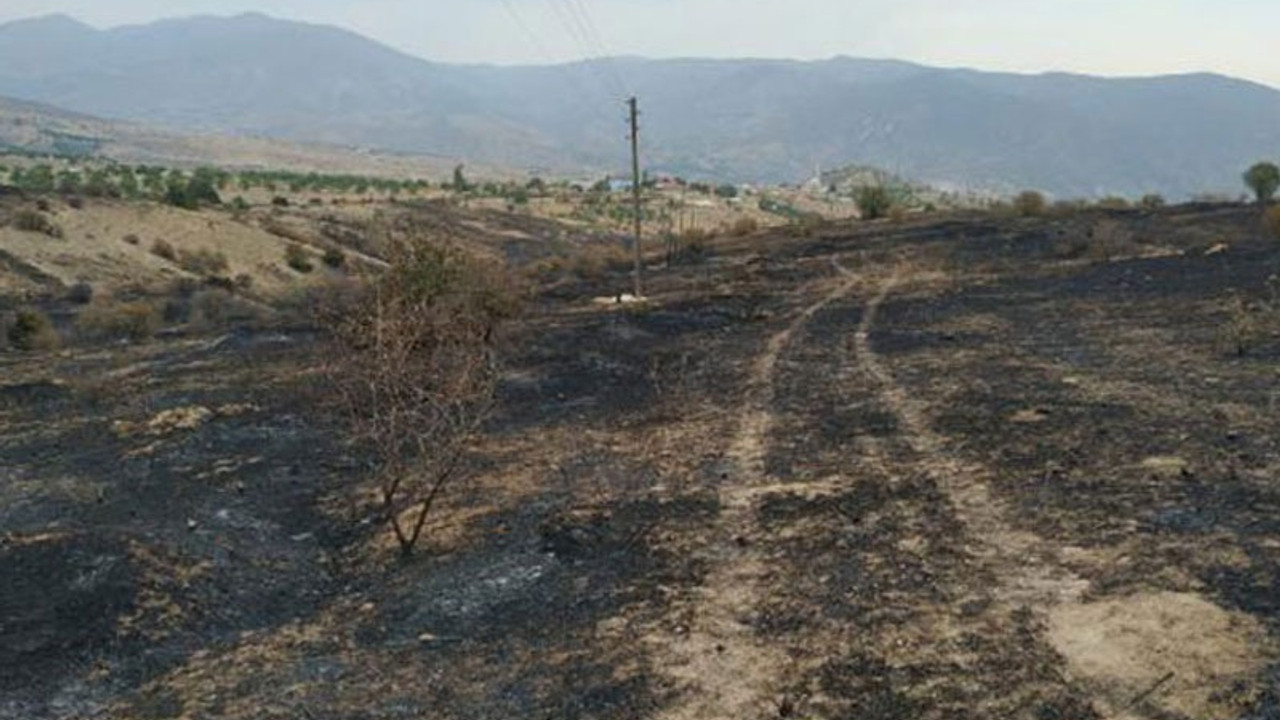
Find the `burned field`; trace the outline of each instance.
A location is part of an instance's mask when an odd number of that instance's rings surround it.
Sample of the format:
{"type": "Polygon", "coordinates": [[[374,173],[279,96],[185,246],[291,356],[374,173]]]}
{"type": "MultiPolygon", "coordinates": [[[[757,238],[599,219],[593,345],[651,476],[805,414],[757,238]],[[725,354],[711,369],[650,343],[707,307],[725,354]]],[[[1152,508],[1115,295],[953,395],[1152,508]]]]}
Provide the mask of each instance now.
{"type": "Polygon", "coordinates": [[[448,494],[417,557],[405,562],[349,500],[365,471],[363,455],[316,406],[316,337],[288,329],[162,341],[137,347],[0,357],[0,718],[943,718],[1268,718],[1280,714],[1280,485],[1280,285],[1280,245],[1262,238],[1252,209],[1186,206],[1153,213],[1088,211],[1061,218],[1002,219],[980,216],[828,228],[807,236],[757,236],[721,244],[703,263],[656,271],[651,305],[613,308],[589,300],[613,292],[609,280],[538,297],[513,329],[497,411],[467,457],[473,479],[448,494]]]}

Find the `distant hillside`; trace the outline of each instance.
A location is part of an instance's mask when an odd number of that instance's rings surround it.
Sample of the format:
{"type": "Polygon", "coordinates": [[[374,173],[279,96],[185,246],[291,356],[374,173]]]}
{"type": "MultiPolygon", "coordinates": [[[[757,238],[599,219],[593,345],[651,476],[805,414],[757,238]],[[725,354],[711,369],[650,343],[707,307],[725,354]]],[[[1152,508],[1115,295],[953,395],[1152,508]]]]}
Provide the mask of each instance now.
{"type": "MultiPolygon", "coordinates": [[[[299,172],[344,173],[399,179],[449,177],[456,162],[452,159],[370,152],[349,148],[226,135],[193,134],[159,131],[144,125],[122,121],[109,121],[40,104],[0,97],[0,151],[39,155],[43,154],[67,157],[98,156],[129,163],[175,166],[213,165],[226,168],[283,170],[299,172]]],[[[502,175],[501,169],[475,168],[488,176],[502,175]]]]}
{"type": "Polygon", "coordinates": [[[823,62],[617,59],[548,67],[454,66],[414,58],[343,30],[248,15],[229,18],[200,17],[98,32],[61,15],[0,26],[0,93],[103,116],[145,121],[183,129],[241,133],[453,156],[500,165],[567,170],[607,170],[625,167],[621,100],[605,78],[616,72],[641,99],[647,164],[654,170],[743,181],[797,181],[808,177],[815,165],[871,164],[941,187],[1037,188],[1061,195],[1160,192],[1173,196],[1238,188],[1240,171],[1255,159],[1280,152],[1280,92],[1262,85],[1206,74],[1135,79],[1106,79],[1060,74],[1029,76],[931,68],[900,62],[839,58],[823,62]]]}

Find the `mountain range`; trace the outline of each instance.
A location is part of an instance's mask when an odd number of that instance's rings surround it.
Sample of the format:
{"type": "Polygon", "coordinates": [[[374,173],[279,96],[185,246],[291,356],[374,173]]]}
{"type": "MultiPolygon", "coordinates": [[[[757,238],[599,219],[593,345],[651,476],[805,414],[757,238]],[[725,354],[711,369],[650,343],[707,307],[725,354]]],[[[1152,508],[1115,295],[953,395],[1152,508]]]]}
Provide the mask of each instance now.
{"type": "Polygon", "coordinates": [[[509,67],[436,63],[408,55],[348,31],[249,14],[231,17],[194,17],[101,31],[60,15],[0,24],[0,94],[102,117],[140,122],[184,132],[217,132],[462,158],[472,162],[550,173],[620,172],[627,163],[624,94],[640,97],[645,165],[653,171],[728,181],[801,181],[823,166],[871,165],[942,187],[1008,190],[1033,188],[1064,196],[1160,192],[1175,197],[1210,191],[1239,192],[1241,171],[1259,158],[1280,155],[1280,90],[1211,73],[1128,79],[1060,74],[1024,75],[929,67],[900,61],[839,58],[823,61],[605,58],[562,65],[509,67]]]}

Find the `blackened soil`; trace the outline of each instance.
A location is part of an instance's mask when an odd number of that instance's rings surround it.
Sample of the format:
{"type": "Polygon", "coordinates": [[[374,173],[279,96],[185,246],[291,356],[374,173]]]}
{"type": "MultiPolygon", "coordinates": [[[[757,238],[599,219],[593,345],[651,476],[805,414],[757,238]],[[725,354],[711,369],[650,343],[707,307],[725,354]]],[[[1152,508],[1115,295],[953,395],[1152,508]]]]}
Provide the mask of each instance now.
{"type": "MultiPolygon", "coordinates": [[[[1017,527],[1074,551],[1071,568],[1098,598],[1155,589],[1198,593],[1280,630],[1280,436],[1276,363],[1280,337],[1264,309],[1280,248],[1259,238],[1252,210],[1193,206],[1154,213],[1096,212],[1036,220],[971,216],[821,229],[813,237],[762,236],[651,276],[651,305],[621,308],[591,303],[626,284],[622,274],[541,297],[514,329],[497,411],[467,461],[474,474],[447,494],[421,554],[402,560],[352,497],[366,480],[364,458],[314,401],[311,374],[320,345],[309,332],[237,333],[221,339],[169,339],[146,347],[0,357],[0,718],[655,718],[678,710],[695,687],[675,681],[661,644],[688,631],[717,551],[722,489],[736,477],[728,453],[757,358],[791,327],[771,378],[765,492],[751,501],[750,533],[736,539],[767,565],[747,623],[753,638],[784,651],[759,718],[1091,718],[1096,703],[1047,640],[1042,616],[998,597],[999,580],[901,420],[855,353],[853,340],[884,277],[905,274],[871,329],[871,346],[956,457],[991,469],[991,484],[1017,527]],[[1234,298],[1244,297],[1255,326],[1243,357],[1220,347],[1234,298]],[[833,258],[860,278],[853,291],[806,318],[799,314],[838,284],[833,258]],[[189,426],[149,426],[164,412],[196,409],[189,426]]],[[[1240,717],[1272,717],[1280,690],[1264,681],[1240,717]]],[[[537,224],[525,225],[533,239],[504,247],[518,257],[543,257],[537,224]]]]}

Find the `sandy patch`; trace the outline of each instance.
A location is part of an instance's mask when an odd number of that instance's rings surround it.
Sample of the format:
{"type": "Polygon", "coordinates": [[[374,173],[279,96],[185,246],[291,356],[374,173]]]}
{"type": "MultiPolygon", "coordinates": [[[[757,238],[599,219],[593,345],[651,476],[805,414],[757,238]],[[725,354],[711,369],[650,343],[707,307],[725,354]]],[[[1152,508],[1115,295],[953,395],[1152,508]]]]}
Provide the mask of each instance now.
{"type": "Polygon", "coordinates": [[[1250,684],[1266,663],[1266,632],[1252,617],[1228,611],[1194,594],[1157,593],[1118,598],[1093,603],[1060,605],[1050,612],[1048,637],[1055,649],[1067,659],[1072,675],[1090,685],[1108,715],[1126,716],[1148,706],[1197,718],[1232,718],[1240,712],[1226,696],[1240,683],[1250,684]]]}

